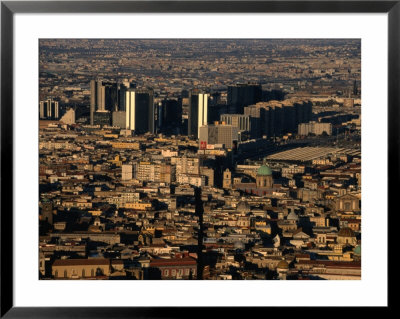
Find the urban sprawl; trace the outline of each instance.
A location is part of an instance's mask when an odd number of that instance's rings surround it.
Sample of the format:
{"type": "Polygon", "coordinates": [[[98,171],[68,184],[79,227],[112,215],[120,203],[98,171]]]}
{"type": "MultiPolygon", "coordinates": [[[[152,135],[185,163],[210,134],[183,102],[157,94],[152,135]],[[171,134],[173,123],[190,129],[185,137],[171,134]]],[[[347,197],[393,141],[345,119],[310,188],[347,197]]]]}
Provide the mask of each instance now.
{"type": "Polygon", "coordinates": [[[263,279],[278,280],[361,279],[361,42],[353,39],[282,39],[266,40],[190,39],[126,40],[42,39],[39,45],[39,279],[128,279],[201,279],[208,280],[263,279]]]}

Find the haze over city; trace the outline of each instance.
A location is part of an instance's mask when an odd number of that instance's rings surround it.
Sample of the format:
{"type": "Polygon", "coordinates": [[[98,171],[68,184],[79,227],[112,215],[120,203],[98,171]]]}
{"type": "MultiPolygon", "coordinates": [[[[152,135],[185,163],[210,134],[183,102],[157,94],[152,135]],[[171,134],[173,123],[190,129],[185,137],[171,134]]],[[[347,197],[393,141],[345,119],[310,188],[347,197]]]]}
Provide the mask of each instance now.
{"type": "Polygon", "coordinates": [[[361,280],[361,40],[354,39],[40,39],[39,47],[39,278],[43,279],[194,280],[361,280]]]}

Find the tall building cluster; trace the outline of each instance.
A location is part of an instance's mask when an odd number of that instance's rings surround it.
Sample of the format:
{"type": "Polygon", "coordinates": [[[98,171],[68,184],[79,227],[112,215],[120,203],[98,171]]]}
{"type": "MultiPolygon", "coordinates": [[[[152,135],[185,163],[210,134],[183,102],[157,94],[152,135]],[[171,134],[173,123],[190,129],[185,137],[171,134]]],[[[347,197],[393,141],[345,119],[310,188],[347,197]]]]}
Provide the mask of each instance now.
{"type": "Polygon", "coordinates": [[[288,133],[296,133],[298,124],[310,121],[312,116],[312,104],[309,100],[295,99],[293,98],[288,100],[280,101],[258,102],[255,104],[244,106],[244,114],[221,114],[218,125],[209,125],[204,128],[200,137],[200,148],[203,148],[210,144],[222,144],[229,145],[232,149],[234,140],[239,141],[250,138],[255,139],[263,137],[270,138],[278,137],[288,133]],[[218,132],[226,131],[230,131],[234,128],[235,132],[230,135],[232,138],[228,143],[226,139],[228,135],[224,134],[225,137],[222,141],[222,135],[218,132]]]}
{"type": "Polygon", "coordinates": [[[228,86],[226,103],[222,105],[220,94],[212,94],[208,91],[196,88],[188,91],[187,97],[156,99],[153,88],[136,88],[136,84],[127,82],[117,83],[95,79],[90,82],[91,93],[90,106],[90,125],[109,125],[133,131],[138,134],[147,133],[160,133],[178,134],[185,131],[183,117],[183,105],[187,102],[187,135],[199,140],[201,134],[202,144],[222,144],[229,148],[233,148],[233,143],[242,139],[280,136],[289,132],[296,132],[297,125],[311,120],[312,105],[310,101],[293,98],[289,100],[262,102],[263,91],[260,84],[250,83],[240,83],[228,86]],[[211,124],[220,121],[218,125],[211,124]]]}
{"type": "Polygon", "coordinates": [[[59,103],[58,101],[55,101],[50,98],[49,99],[42,101],[39,102],[39,115],[40,119],[42,119],[55,120],[60,118],[60,114],[59,103]]]}
{"type": "Polygon", "coordinates": [[[272,137],[281,135],[290,132],[296,132],[298,124],[310,121],[312,114],[312,104],[309,100],[295,99],[288,99],[290,100],[281,101],[259,102],[253,105],[246,106],[244,109],[244,114],[254,118],[253,134],[258,137],[263,136],[272,137]]]}
{"type": "MultiPolygon", "coordinates": [[[[287,100],[263,102],[261,86],[253,83],[228,85],[226,104],[221,104],[220,94],[212,94],[208,91],[197,89],[189,90],[187,100],[187,135],[199,140],[199,148],[204,149],[218,145],[231,150],[237,142],[265,137],[270,138],[280,136],[289,132],[296,132],[299,124],[310,122],[312,113],[312,106],[311,101],[293,98],[287,100]]],[[[135,83],[125,81],[121,83],[117,82],[94,79],[90,81],[90,125],[111,126],[132,131],[138,134],[149,133],[153,134],[160,133],[179,134],[184,132],[183,110],[184,98],[156,98],[153,88],[137,88],[135,83]]],[[[40,119],[58,119],[60,114],[58,102],[49,99],[40,103],[40,119]]]]}
{"type": "Polygon", "coordinates": [[[90,125],[100,124],[101,125],[111,125],[113,118],[113,112],[125,111],[126,107],[126,91],[131,88],[135,87],[134,83],[125,82],[121,83],[99,79],[92,79],[90,82],[90,125]]]}

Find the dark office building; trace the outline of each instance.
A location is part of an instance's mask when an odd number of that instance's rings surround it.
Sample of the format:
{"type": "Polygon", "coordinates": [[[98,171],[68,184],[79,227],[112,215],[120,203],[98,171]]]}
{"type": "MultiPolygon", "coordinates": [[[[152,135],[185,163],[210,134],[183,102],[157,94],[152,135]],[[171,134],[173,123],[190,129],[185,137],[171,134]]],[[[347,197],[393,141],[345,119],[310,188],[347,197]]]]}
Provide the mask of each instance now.
{"type": "Polygon", "coordinates": [[[126,93],[126,129],[134,130],[138,134],[149,132],[153,134],[155,133],[155,111],[153,99],[154,94],[152,89],[128,89],[126,93]]]}
{"type": "Polygon", "coordinates": [[[189,98],[188,131],[188,135],[197,138],[199,137],[200,127],[208,124],[208,106],[209,94],[203,92],[196,89],[189,92],[189,98]]]}
{"type": "Polygon", "coordinates": [[[227,105],[225,104],[216,104],[218,105],[213,105],[209,106],[208,111],[208,122],[211,123],[215,122],[220,120],[220,116],[224,114],[231,114],[227,105]]]}
{"type": "Polygon", "coordinates": [[[237,84],[232,86],[228,86],[227,102],[233,112],[237,114],[243,114],[244,107],[250,105],[254,104],[262,100],[262,88],[260,84],[250,83],[245,84],[237,84]]]}
{"type": "Polygon", "coordinates": [[[118,87],[117,83],[107,82],[103,82],[103,84],[105,88],[105,110],[110,111],[110,112],[118,110],[118,87]]]}
{"type": "Polygon", "coordinates": [[[162,132],[175,134],[179,132],[182,124],[182,104],[181,100],[173,99],[165,99],[159,104],[157,112],[157,123],[160,130],[162,132]]]}
{"type": "Polygon", "coordinates": [[[266,127],[268,123],[265,123],[264,121],[266,110],[263,108],[256,107],[255,105],[249,105],[251,106],[246,106],[244,109],[244,115],[246,115],[252,118],[252,136],[256,138],[257,138],[261,137],[264,132],[269,127],[266,127]]]}
{"type": "Polygon", "coordinates": [[[132,88],[136,88],[136,83],[129,83],[123,82],[125,83],[120,83],[118,87],[118,111],[125,111],[126,109],[126,93],[128,89],[132,88]]]}
{"type": "Polygon", "coordinates": [[[94,122],[95,125],[99,125],[103,126],[106,125],[108,126],[112,124],[111,118],[111,114],[113,114],[109,111],[96,111],[93,116],[94,122]]]}
{"type": "Polygon", "coordinates": [[[254,105],[246,106],[244,109],[244,114],[252,117],[254,120],[252,124],[252,130],[255,134],[255,136],[260,137],[264,135],[268,137],[280,136],[289,132],[295,132],[296,128],[299,123],[306,123],[311,120],[312,110],[312,103],[309,101],[298,100],[300,101],[287,100],[283,102],[278,102],[274,101],[270,102],[260,102],[254,105]]]}

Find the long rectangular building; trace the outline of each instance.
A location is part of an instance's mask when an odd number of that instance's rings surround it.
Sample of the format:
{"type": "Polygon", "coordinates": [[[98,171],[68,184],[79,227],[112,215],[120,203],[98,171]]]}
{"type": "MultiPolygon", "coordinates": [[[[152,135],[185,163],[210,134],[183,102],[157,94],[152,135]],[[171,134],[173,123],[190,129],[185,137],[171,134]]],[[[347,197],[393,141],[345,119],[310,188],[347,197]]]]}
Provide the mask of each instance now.
{"type": "Polygon", "coordinates": [[[354,149],[349,149],[329,147],[299,147],[297,148],[288,150],[270,155],[266,158],[268,160],[302,162],[310,162],[313,160],[325,157],[330,155],[343,154],[357,154],[354,149]]]}
{"type": "Polygon", "coordinates": [[[328,135],[332,135],[332,124],[330,123],[320,123],[313,121],[306,123],[300,123],[298,126],[298,135],[302,135],[305,136],[309,135],[311,133],[317,135],[321,135],[325,132],[328,135]]]}
{"type": "Polygon", "coordinates": [[[248,106],[244,108],[244,114],[254,118],[253,129],[255,136],[260,137],[264,135],[268,137],[279,136],[289,132],[293,132],[297,131],[297,124],[311,121],[312,109],[312,103],[307,100],[290,99],[283,101],[279,101],[259,102],[253,105],[248,106]]]}

